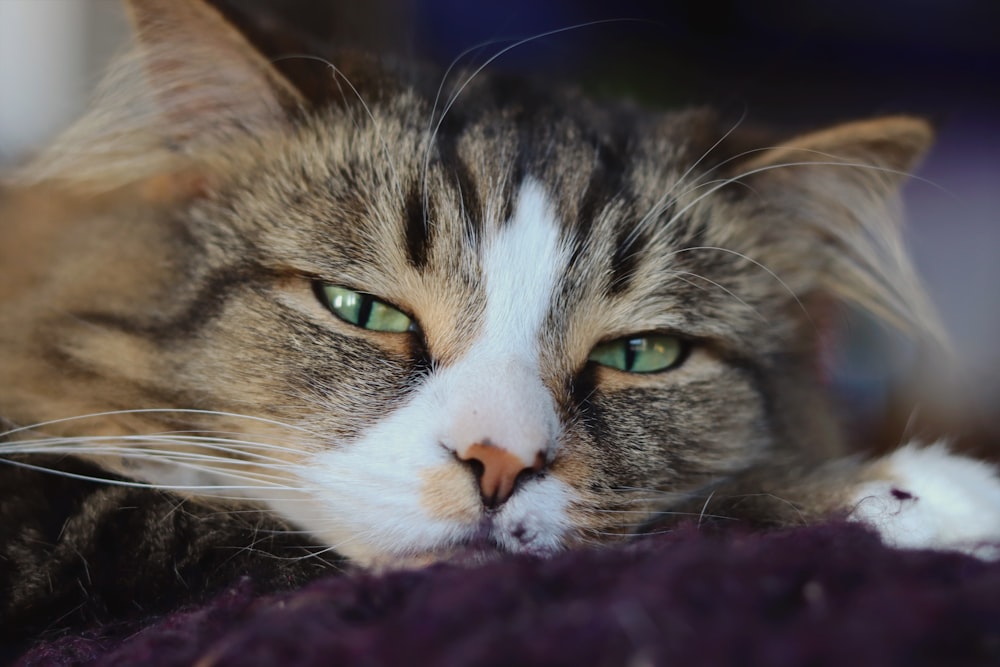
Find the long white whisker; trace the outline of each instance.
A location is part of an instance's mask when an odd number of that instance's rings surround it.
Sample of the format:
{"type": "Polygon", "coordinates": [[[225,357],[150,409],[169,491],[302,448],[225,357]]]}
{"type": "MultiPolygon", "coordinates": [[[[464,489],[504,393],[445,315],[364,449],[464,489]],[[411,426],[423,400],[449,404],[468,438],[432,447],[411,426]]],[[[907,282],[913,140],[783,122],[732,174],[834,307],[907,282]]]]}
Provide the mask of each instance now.
{"type": "Polygon", "coordinates": [[[247,448],[282,452],[297,453],[301,452],[302,440],[289,440],[290,444],[278,444],[256,440],[244,440],[249,435],[255,434],[232,431],[223,431],[207,429],[199,430],[165,431],[151,433],[147,435],[138,435],[123,436],[128,438],[141,439],[145,437],[158,438],[164,438],[180,442],[207,443],[231,444],[238,445],[242,448],[247,448]]]}
{"type": "Polygon", "coordinates": [[[251,457],[258,460],[285,463],[281,459],[251,450],[258,450],[299,453],[295,448],[241,440],[216,438],[200,438],[192,436],[175,436],[160,434],[112,436],[79,436],[43,438],[0,443],[0,453],[44,453],[48,451],[55,452],[57,447],[62,447],[68,451],[90,451],[90,448],[100,443],[134,443],[139,446],[158,445],[167,445],[196,446],[201,449],[251,457]]]}
{"type": "Polygon", "coordinates": [[[671,271],[671,275],[685,275],[700,279],[708,283],[721,290],[745,307],[752,311],[760,320],[766,322],[766,318],[753,306],[748,303],[729,289],[717,282],[699,274],[686,271],[677,271],[671,271]]]}
{"type": "MultiPolygon", "coordinates": [[[[715,185],[694,199],[672,215],[671,219],[667,222],[667,226],[672,224],[694,206],[704,199],[720,189],[730,184],[738,182],[747,177],[760,173],[782,168],[814,166],[828,166],[867,169],[895,175],[910,176],[908,172],[870,164],[835,160],[836,156],[803,149],[803,152],[810,152],[833,158],[828,161],[810,161],[788,162],[760,166],[730,177],[711,182],[715,185]]],[[[694,189],[702,187],[708,184],[697,185],[694,189]]]]}
{"type": "Polygon", "coordinates": [[[0,433],[0,439],[22,432],[43,429],[49,426],[71,422],[104,417],[134,414],[161,414],[172,413],[180,415],[188,414],[194,415],[228,417],[248,420],[301,432],[316,437],[313,433],[306,428],[285,423],[275,420],[257,416],[220,411],[182,408],[142,408],[107,411],[61,418],[17,427],[0,433]]]}
{"type": "MultiPolygon", "coordinates": [[[[271,459],[274,463],[263,463],[259,461],[248,461],[237,458],[223,457],[213,454],[163,449],[155,449],[87,443],[87,446],[73,445],[59,446],[46,443],[41,446],[27,446],[0,450],[4,455],[19,454],[76,455],[84,454],[92,456],[115,456],[119,458],[177,462],[182,461],[198,461],[217,462],[233,467],[266,467],[273,470],[295,470],[298,466],[271,459]]],[[[239,453],[238,450],[230,450],[234,453],[239,453]]]]}
{"type": "Polygon", "coordinates": [[[806,316],[809,322],[815,327],[815,325],[807,309],[798,296],[785,281],[780,278],[777,274],[765,265],[758,261],[740,252],[727,248],[715,246],[695,246],[683,248],[673,251],[667,255],[668,258],[682,253],[694,251],[707,250],[717,251],[734,255],[756,266],[764,271],[785,289],[806,316]]]}
{"type": "Polygon", "coordinates": [[[709,494],[704,503],[702,507],[701,511],[699,515],[698,523],[699,527],[706,516],[710,518],[719,518],[714,515],[710,515],[706,514],[708,507],[716,493],[717,489],[715,489],[709,494]]]}
{"type": "MultiPolygon", "coordinates": [[[[149,483],[131,480],[122,480],[52,469],[18,460],[0,459],[1,463],[65,477],[104,484],[134,488],[170,491],[217,491],[221,489],[228,491],[234,491],[261,490],[261,485],[238,486],[234,485],[188,485],[149,483]]],[[[283,486],[274,484],[264,487],[269,490],[305,491],[302,487],[283,486]]],[[[213,492],[212,497],[235,500],[247,500],[242,496],[223,497],[213,492]]]]}

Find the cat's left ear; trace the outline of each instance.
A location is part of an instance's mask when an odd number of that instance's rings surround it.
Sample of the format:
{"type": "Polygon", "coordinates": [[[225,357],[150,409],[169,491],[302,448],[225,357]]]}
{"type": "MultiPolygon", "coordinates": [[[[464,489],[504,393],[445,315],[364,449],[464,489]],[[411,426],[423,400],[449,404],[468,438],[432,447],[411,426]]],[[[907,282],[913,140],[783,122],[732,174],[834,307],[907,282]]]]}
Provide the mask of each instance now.
{"type": "Polygon", "coordinates": [[[798,285],[797,293],[816,292],[858,306],[890,323],[906,329],[918,328],[938,338],[937,322],[904,249],[898,218],[898,190],[931,143],[933,133],[928,122],[914,117],[896,116],[844,124],[802,136],[765,150],[753,152],[731,177],[749,187],[751,196],[761,207],[775,249],[767,261],[798,285]]]}
{"type": "Polygon", "coordinates": [[[232,24],[204,0],[125,0],[134,30],[134,47],[114,62],[87,114],[18,173],[23,183],[55,182],[88,192],[109,192],[153,178],[156,182],[157,197],[190,191],[191,172],[200,170],[199,157],[232,140],[281,131],[304,104],[297,89],[232,24]],[[179,180],[168,175],[183,172],[179,180]]]}
{"type": "Polygon", "coordinates": [[[126,4],[135,33],[139,60],[148,80],[153,102],[173,140],[181,143],[229,132],[252,132],[270,127],[303,103],[300,94],[235,27],[203,0],[127,0],[126,4]]]}

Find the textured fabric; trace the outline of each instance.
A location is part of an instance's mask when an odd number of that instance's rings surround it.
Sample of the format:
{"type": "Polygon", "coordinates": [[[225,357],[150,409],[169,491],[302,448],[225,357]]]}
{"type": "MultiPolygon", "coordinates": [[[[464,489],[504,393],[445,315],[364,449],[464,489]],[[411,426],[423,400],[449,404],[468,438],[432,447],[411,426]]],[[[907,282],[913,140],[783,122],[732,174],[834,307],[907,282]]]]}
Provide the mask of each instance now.
{"type": "Polygon", "coordinates": [[[443,565],[412,572],[331,576],[286,593],[258,596],[247,578],[203,606],[173,613],[138,631],[126,624],[46,641],[22,656],[20,665],[262,666],[267,665],[480,665],[764,665],[771,667],[798,665],[947,665],[1000,664],[1000,565],[955,554],[897,551],[883,547],[873,535],[854,525],[833,524],[761,534],[734,532],[709,534],[690,527],[612,548],[567,553],[549,560],[517,557],[473,568],[443,565]]]}

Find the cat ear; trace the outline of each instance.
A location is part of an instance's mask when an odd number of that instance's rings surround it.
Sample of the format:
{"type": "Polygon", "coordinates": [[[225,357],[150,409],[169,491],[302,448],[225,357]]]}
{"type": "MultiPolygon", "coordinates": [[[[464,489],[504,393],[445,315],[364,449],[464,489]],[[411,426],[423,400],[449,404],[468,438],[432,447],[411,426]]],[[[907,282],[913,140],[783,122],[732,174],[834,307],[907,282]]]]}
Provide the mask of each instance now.
{"type": "MultiPolygon", "coordinates": [[[[55,182],[88,192],[108,192],[152,177],[162,184],[162,175],[179,171],[189,175],[198,169],[197,158],[208,150],[237,137],[274,132],[290,121],[292,113],[303,104],[298,91],[221,14],[202,0],[125,0],[134,30],[134,47],[115,62],[101,84],[88,113],[17,174],[22,183],[55,182]]],[[[161,192],[178,190],[172,186],[161,192]]]]}
{"type": "Polygon", "coordinates": [[[924,120],[906,116],[896,116],[849,123],[798,137],[775,147],[760,152],[741,164],[744,173],[777,170],[776,178],[783,179],[781,172],[789,173],[791,178],[808,183],[813,179],[819,179],[829,185],[833,182],[858,185],[871,190],[871,195],[887,196],[909,176],[909,172],[930,146],[933,136],[930,125],[924,120]],[[790,171],[785,167],[811,167],[822,169],[794,169],[790,171]]]}
{"type": "Polygon", "coordinates": [[[303,102],[298,93],[256,49],[218,12],[202,0],[126,0],[136,37],[139,59],[146,74],[154,101],[175,141],[180,142],[231,131],[250,132],[271,126],[303,102]]]}
{"type": "Polygon", "coordinates": [[[918,330],[938,341],[943,340],[941,329],[905,251],[898,219],[898,190],[931,143],[932,131],[928,122],[912,117],[899,116],[851,123],[812,133],[753,154],[739,165],[733,179],[747,186],[756,204],[763,203],[764,229],[774,247],[768,260],[798,281],[801,291],[824,295],[858,306],[902,330],[918,330]]]}

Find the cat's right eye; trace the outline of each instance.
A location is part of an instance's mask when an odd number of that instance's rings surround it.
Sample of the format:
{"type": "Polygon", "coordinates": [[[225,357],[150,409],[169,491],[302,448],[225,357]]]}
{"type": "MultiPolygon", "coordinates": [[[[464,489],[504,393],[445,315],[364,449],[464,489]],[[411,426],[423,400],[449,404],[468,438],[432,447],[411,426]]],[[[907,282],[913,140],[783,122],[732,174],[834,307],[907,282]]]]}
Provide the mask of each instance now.
{"type": "Polygon", "coordinates": [[[346,322],[364,329],[381,332],[400,333],[417,330],[414,320],[397,308],[371,295],[330,284],[317,285],[317,293],[324,305],[335,315],[346,322]]]}

